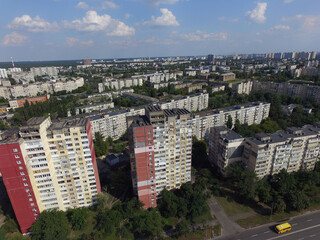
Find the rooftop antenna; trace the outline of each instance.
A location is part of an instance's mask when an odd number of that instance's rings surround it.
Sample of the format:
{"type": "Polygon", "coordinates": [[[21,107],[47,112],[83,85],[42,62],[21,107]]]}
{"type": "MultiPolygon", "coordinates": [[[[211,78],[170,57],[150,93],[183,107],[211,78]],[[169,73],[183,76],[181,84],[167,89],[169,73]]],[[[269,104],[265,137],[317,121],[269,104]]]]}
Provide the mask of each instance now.
{"type": "Polygon", "coordinates": [[[12,65],[14,69],[15,67],[13,57],[11,57],[12,65]]]}

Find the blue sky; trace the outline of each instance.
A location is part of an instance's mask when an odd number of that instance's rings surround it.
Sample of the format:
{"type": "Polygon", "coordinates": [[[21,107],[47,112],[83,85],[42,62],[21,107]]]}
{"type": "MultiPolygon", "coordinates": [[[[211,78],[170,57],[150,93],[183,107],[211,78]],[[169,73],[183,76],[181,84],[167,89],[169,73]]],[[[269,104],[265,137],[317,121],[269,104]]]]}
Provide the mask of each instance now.
{"type": "Polygon", "coordinates": [[[263,0],[259,1],[245,0],[95,0],[0,0],[0,61],[10,61],[11,55],[16,60],[46,60],[94,58],[108,58],[189,55],[259,53],[285,51],[320,51],[320,0],[263,0]]]}

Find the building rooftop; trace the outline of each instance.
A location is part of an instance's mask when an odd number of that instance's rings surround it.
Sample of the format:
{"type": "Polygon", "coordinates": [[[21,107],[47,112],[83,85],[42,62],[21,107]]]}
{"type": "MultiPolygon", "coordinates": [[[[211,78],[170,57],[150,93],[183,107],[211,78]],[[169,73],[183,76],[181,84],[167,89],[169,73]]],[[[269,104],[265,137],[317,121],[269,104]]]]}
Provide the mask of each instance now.
{"type": "Polygon", "coordinates": [[[165,115],[165,116],[170,117],[170,116],[185,115],[190,115],[190,112],[188,110],[184,109],[174,109],[168,110],[170,109],[165,109],[163,110],[165,115]]]}
{"type": "Polygon", "coordinates": [[[315,125],[306,125],[300,128],[294,127],[289,128],[285,131],[278,131],[272,134],[261,133],[254,135],[256,136],[248,139],[253,142],[257,145],[260,145],[269,144],[281,142],[288,141],[295,138],[310,136],[320,134],[320,127],[318,127],[316,123],[315,125]]]}
{"type": "Polygon", "coordinates": [[[34,117],[30,119],[27,121],[25,126],[22,127],[38,126],[43,122],[49,118],[49,116],[45,116],[43,117],[34,117]]]}
{"type": "Polygon", "coordinates": [[[131,124],[130,126],[134,127],[138,127],[151,126],[151,124],[149,120],[146,116],[131,116],[133,117],[129,117],[128,116],[127,121],[132,123],[131,124]]]}
{"type": "Polygon", "coordinates": [[[76,118],[72,119],[67,119],[55,120],[53,121],[51,127],[50,125],[50,130],[54,130],[66,128],[77,127],[85,127],[87,125],[88,119],[84,118],[76,118]]]}
{"type": "Polygon", "coordinates": [[[213,128],[217,130],[220,132],[221,132],[220,137],[228,142],[231,142],[237,140],[242,141],[244,138],[240,135],[232,130],[224,126],[221,126],[213,128]]]}

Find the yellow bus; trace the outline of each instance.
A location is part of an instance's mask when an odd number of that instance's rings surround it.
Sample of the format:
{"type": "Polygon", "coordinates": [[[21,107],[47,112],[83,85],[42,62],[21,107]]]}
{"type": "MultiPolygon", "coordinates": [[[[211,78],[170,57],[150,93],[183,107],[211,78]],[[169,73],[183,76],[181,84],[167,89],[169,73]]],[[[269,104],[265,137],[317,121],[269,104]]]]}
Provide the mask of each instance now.
{"type": "Polygon", "coordinates": [[[291,230],[292,228],[290,224],[288,223],[282,223],[284,224],[277,225],[275,228],[275,230],[278,234],[286,232],[291,230]]]}

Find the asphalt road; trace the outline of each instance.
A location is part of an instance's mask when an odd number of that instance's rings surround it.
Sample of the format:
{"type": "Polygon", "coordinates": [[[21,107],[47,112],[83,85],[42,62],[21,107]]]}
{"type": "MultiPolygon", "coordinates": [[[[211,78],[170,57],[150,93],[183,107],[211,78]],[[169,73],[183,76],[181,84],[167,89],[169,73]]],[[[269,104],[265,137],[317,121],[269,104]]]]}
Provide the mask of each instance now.
{"type": "Polygon", "coordinates": [[[320,211],[315,212],[311,213],[305,215],[296,217],[291,219],[267,225],[265,225],[244,231],[240,233],[219,238],[219,240],[279,240],[305,240],[309,239],[316,240],[320,239],[320,211]],[[292,226],[292,230],[288,232],[281,234],[277,234],[273,229],[275,225],[283,223],[284,222],[289,222],[292,226]]]}

